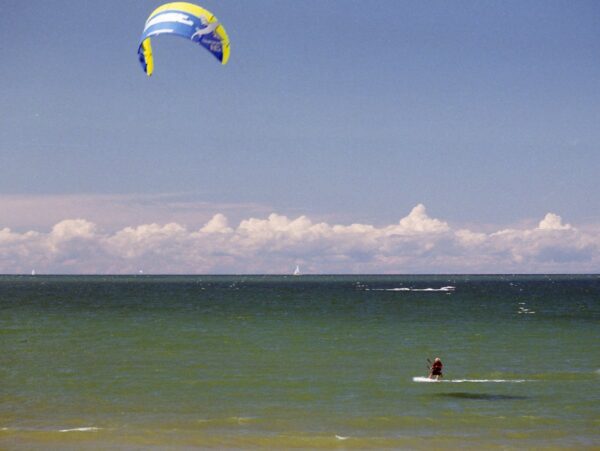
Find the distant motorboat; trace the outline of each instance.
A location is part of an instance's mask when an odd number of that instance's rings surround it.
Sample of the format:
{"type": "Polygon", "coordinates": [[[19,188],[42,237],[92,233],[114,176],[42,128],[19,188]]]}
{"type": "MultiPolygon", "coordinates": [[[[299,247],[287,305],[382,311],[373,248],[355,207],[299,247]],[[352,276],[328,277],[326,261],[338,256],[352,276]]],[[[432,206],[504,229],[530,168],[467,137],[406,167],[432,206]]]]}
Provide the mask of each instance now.
{"type": "Polygon", "coordinates": [[[294,276],[298,276],[301,275],[300,269],[298,264],[297,266],[296,264],[296,267],[293,273],[294,276]]]}

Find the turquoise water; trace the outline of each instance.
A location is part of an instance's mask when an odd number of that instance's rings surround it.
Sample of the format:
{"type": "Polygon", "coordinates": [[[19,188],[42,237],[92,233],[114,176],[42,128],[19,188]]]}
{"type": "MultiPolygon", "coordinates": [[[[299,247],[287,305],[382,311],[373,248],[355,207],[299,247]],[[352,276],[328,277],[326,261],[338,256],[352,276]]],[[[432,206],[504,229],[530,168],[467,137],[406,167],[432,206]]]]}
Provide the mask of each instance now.
{"type": "Polygon", "coordinates": [[[162,277],[0,276],[0,449],[63,449],[322,448],[345,449],[386,448],[418,449],[497,448],[597,448],[600,444],[600,275],[582,276],[168,276],[162,277]],[[444,361],[446,383],[417,383],[412,378],[427,375],[426,359],[438,356],[444,361]]]}

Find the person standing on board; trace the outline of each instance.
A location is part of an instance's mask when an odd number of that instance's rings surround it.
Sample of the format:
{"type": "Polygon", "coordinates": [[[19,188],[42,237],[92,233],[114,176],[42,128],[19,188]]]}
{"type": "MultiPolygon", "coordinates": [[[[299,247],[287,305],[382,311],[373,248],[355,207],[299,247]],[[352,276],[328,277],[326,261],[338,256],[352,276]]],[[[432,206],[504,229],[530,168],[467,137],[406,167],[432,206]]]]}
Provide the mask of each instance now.
{"type": "Polygon", "coordinates": [[[429,379],[433,379],[438,380],[443,377],[442,371],[443,367],[443,365],[439,357],[436,357],[430,367],[429,379]]]}

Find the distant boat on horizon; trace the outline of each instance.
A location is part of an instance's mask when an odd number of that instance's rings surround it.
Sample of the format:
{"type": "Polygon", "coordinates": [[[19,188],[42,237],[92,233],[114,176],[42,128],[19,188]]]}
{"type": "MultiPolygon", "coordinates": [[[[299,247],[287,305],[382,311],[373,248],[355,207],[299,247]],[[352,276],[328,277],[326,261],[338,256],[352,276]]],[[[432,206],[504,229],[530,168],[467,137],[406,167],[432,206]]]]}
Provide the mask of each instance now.
{"type": "Polygon", "coordinates": [[[296,267],[293,273],[294,276],[299,276],[301,275],[301,271],[300,270],[299,265],[296,265],[296,267]]]}
{"type": "Polygon", "coordinates": [[[34,276],[36,275],[36,272],[34,268],[31,272],[31,275],[34,276]]]}

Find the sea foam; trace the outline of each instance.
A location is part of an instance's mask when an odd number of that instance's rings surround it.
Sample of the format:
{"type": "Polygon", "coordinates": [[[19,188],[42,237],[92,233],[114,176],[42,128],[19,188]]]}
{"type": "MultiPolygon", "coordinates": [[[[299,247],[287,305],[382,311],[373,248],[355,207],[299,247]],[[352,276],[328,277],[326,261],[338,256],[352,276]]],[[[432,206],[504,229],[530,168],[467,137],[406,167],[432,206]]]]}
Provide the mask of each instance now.
{"type": "Polygon", "coordinates": [[[438,380],[425,377],[413,377],[413,382],[438,383],[521,383],[531,381],[526,379],[442,379],[438,380]]]}
{"type": "Polygon", "coordinates": [[[388,288],[367,288],[366,291],[389,291],[410,292],[410,291],[417,292],[450,292],[455,290],[455,286],[445,286],[440,288],[410,288],[406,287],[388,288]]]}

